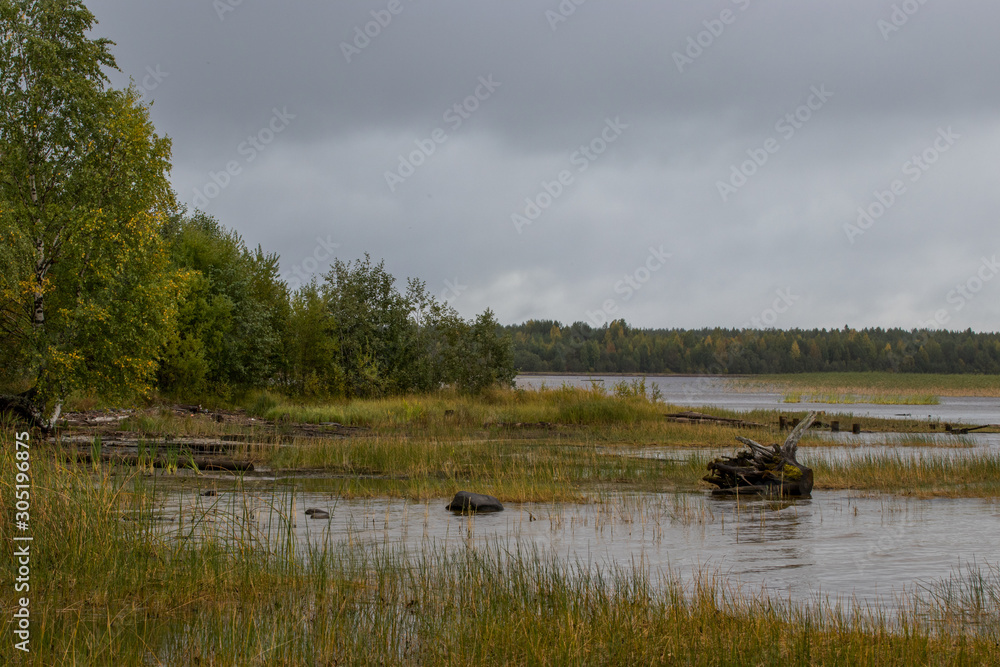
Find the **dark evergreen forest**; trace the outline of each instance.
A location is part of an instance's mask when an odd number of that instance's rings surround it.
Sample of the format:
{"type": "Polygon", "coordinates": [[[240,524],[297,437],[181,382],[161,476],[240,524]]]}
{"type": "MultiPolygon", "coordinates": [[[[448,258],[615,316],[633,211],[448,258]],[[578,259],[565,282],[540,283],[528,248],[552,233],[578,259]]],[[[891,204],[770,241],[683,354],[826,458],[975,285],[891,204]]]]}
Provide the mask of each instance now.
{"type": "Polygon", "coordinates": [[[523,372],[666,373],[758,374],[839,371],[881,371],[927,373],[1000,373],[1000,333],[990,333],[869,328],[861,329],[760,330],[711,328],[699,329],[639,329],[619,320],[597,329],[581,321],[568,326],[552,320],[540,320],[506,327],[515,344],[514,365],[523,372]]]}

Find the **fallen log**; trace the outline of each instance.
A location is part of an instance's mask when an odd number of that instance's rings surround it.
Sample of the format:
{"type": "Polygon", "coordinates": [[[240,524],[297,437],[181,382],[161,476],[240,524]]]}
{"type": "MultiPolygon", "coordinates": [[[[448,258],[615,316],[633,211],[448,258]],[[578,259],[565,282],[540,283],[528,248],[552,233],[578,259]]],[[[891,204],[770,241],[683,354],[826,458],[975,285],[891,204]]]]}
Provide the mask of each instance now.
{"type": "Polygon", "coordinates": [[[675,413],[664,413],[668,420],[683,423],[713,423],[717,424],[751,428],[755,427],[764,428],[762,424],[747,421],[739,419],[716,416],[692,411],[686,411],[675,413]]]}
{"type": "Polygon", "coordinates": [[[985,425],[956,428],[952,427],[950,432],[954,434],[968,434],[972,432],[987,428],[991,428],[995,425],[987,424],[985,425]]]}
{"type": "Polygon", "coordinates": [[[809,497],[813,486],[813,470],[796,462],[797,442],[814,421],[818,413],[814,411],[798,424],[782,445],[774,444],[769,448],[747,438],[737,437],[748,449],[740,452],[733,457],[719,457],[707,465],[709,473],[702,480],[718,486],[712,494],[725,496],[745,494],[752,495],[809,497]]]}
{"type": "MultiPolygon", "coordinates": [[[[213,458],[181,456],[172,461],[164,456],[155,456],[109,453],[101,453],[99,456],[101,461],[119,465],[132,466],[150,465],[156,468],[166,468],[172,466],[179,468],[189,468],[201,470],[232,471],[254,471],[254,464],[249,461],[243,461],[226,458],[213,458]]],[[[83,452],[77,452],[77,461],[91,463],[94,457],[91,453],[83,452]]]]}

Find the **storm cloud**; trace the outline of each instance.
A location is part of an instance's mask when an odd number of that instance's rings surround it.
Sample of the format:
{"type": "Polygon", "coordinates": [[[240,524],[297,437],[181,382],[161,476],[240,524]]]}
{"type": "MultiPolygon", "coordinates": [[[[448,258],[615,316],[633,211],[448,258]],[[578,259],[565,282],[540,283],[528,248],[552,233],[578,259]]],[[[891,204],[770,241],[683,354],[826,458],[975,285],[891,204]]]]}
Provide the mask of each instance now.
{"type": "Polygon", "coordinates": [[[398,0],[272,3],[259,0],[93,1],[87,3],[100,22],[94,33],[115,40],[119,87],[131,79],[145,91],[157,129],[173,138],[173,184],[180,200],[238,230],[249,244],[281,253],[283,274],[293,284],[321,273],[335,255],[347,260],[369,252],[398,277],[415,276],[468,317],[491,306],[503,323],[549,318],[570,322],[618,318],[645,327],[757,326],[792,327],[890,326],[996,330],[1000,315],[1000,280],[992,280],[1000,243],[994,220],[1000,208],[997,157],[1000,152],[1000,45],[995,38],[1000,6],[967,0],[805,2],[740,0],[650,2],[398,0]]]}

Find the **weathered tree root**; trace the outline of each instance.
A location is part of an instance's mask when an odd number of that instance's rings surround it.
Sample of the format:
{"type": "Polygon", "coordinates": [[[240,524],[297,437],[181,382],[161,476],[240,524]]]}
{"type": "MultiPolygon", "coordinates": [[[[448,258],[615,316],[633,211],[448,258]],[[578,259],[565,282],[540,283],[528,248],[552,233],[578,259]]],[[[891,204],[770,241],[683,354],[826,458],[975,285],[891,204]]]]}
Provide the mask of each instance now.
{"type": "Polygon", "coordinates": [[[819,414],[813,411],[790,433],[783,445],[774,444],[768,448],[747,438],[736,437],[749,448],[732,457],[722,457],[708,463],[709,474],[702,479],[720,488],[713,490],[713,495],[732,496],[743,494],[779,497],[809,497],[813,486],[813,470],[796,462],[797,442],[819,414]]]}
{"type": "Polygon", "coordinates": [[[49,431],[49,426],[43,418],[41,413],[27,395],[0,395],[0,413],[9,413],[30,427],[38,429],[46,433],[49,431]]]}

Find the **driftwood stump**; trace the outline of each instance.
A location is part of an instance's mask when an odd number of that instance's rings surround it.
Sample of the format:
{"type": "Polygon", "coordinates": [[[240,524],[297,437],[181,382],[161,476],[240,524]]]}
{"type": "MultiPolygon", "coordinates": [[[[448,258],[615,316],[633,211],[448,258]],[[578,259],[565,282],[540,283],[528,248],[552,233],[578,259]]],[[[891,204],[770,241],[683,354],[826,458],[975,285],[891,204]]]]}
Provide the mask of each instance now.
{"type": "Polygon", "coordinates": [[[718,458],[708,464],[709,474],[702,479],[719,487],[713,490],[713,495],[755,494],[780,497],[790,496],[809,497],[813,486],[813,470],[796,462],[797,442],[819,414],[813,411],[796,426],[782,445],[774,444],[769,448],[747,438],[737,437],[749,449],[739,452],[736,456],[718,458]]]}

